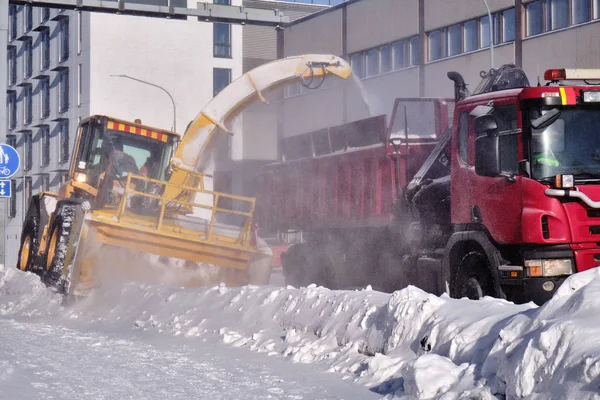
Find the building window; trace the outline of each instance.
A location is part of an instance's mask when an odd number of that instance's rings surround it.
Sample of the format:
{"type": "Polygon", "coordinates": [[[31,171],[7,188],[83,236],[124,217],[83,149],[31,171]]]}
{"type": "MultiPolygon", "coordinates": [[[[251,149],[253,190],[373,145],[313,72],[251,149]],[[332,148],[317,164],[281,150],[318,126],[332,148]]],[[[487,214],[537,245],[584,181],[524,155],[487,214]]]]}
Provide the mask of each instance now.
{"type": "Polygon", "coordinates": [[[390,45],[386,45],[381,47],[380,47],[379,51],[380,59],[380,71],[382,74],[390,71],[392,67],[391,64],[391,47],[390,45]]]}
{"type": "Polygon", "coordinates": [[[364,78],[363,57],[363,53],[354,53],[356,54],[352,54],[350,58],[351,64],[352,69],[355,75],[360,78],[364,78]]]}
{"type": "Polygon", "coordinates": [[[16,217],[16,206],[17,202],[16,195],[17,197],[16,190],[16,179],[15,181],[14,179],[10,181],[11,189],[11,195],[9,204],[8,215],[11,219],[12,218],[16,217]]]}
{"type": "Polygon", "coordinates": [[[6,138],[6,144],[14,148],[16,148],[17,144],[16,136],[14,135],[7,135],[6,138]]]}
{"type": "Polygon", "coordinates": [[[421,49],[420,38],[417,36],[413,36],[415,37],[410,38],[409,42],[410,50],[410,65],[415,66],[419,65],[420,61],[421,53],[421,49]]]}
{"type": "Polygon", "coordinates": [[[17,74],[17,56],[16,47],[10,46],[8,49],[7,57],[8,59],[8,84],[13,86],[16,82],[17,74]]]}
{"type": "Polygon", "coordinates": [[[578,24],[587,22],[591,20],[592,10],[592,5],[591,0],[573,0],[572,9],[572,24],[578,24]]]}
{"type": "Polygon", "coordinates": [[[50,190],[50,178],[49,174],[42,174],[41,177],[41,192],[46,192],[50,190]]]}
{"type": "Polygon", "coordinates": [[[68,59],[69,55],[69,19],[65,18],[60,21],[60,42],[59,40],[60,48],[60,57],[59,61],[62,62],[68,59]]]}
{"type": "Polygon", "coordinates": [[[13,40],[16,39],[17,35],[17,6],[15,5],[9,5],[9,40],[13,40]]]}
{"type": "Polygon", "coordinates": [[[215,96],[231,82],[231,69],[215,68],[213,70],[213,96],[215,96]]]}
{"type": "Polygon", "coordinates": [[[227,58],[231,58],[231,25],[223,23],[213,23],[214,47],[214,57],[227,58]]]}
{"type": "Polygon", "coordinates": [[[24,124],[27,125],[31,123],[32,121],[32,86],[28,85],[24,87],[23,95],[24,97],[24,124]]]}
{"type": "Polygon", "coordinates": [[[68,69],[60,71],[59,76],[59,112],[64,112],[68,110],[69,106],[69,73],[68,69]]]}
{"type": "Polygon", "coordinates": [[[477,20],[472,20],[464,23],[464,51],[467,52],[474,51],[478,49],[478,25],[477,20]]]}
{"type": "Polygon", "coordinates": [[[509,42],[515,40],[515,9],[513,8],[502,12],[502,42],[509,42]]]}
{"type": "Polygon", "coordinates": [[[23,214],[24,216],[27,212],[32,195],[32,178],[28,176],[24,178],[24,190],[23,199],[24,203],[23,210],[23,214]]]}
{"type": "Polygon", "coordinates": [[[462,51],[462,28],[461,24],[456,24],[448,28],[448,41],[447,45],[448,51],[448,56],[452,56],[460,54],[462,51]]]}
{"type": "Polygon", "coordinates": [[[32,135],[30,131],[23,132],[23,167],[26,171],[32,169],[32,135]]]}
{"type": "Polygon", "coordinates": [[[393,69],[396,70],[408,67],[408,59],[406,49],[407,48],[406,41],[403,40],[392,43],[393,59],[393,69]]]}
{"type": "Polygon", "coordinates": [[[16,100],[16,92],[12,91],[11,91],[7,93],[7,107],[8,125],[9,129],[14,129],[16,126],[16,113],[17,109],[16,100]]]}
{"type": "Polygon", "coordinates": [[[41,85],[40,92],[41,97],[40,102],[40,117],[43,119],[48,117],[50,113],[50,83],[49,78],[45,77],[45,78],[41,79],[40,84],[41,85]]]}
{"type": "Polygon", "coordinates": [[[543,33],[543,23],[542,4],[542,0],[536,1],[525,5],[526,9],[527,30],[527,36],[531,36],[543,33]]]}
{"type": "Polygon", "coordinates": [[[428,37],[429,43],[429,60],[434,61],[445,57],[446,52],[444,51],[445,39],[444,41],[445,31],[443,30],[437,30],[429,33],[428,37]]]}
{"type": "Polygon", "coordinates": [[[40,9],[40,22],[43,22],[41,23],[48,21],[50,17],[50,8],[44,7],[40,9]]]}
{"type": "Polygon", "coordinates": [[[49,126],[42,126],[40,130],[40,134],[41,138],[40,139],[41,143],[40,150],[40,161],[42,167],[48,166],[50,162],[50,147],[49,126]]]}
{"type": "Polygon", "coordinates": [[[40,66],[41,70],[45,70],[49,68],[50,62],[50,34],[49,29],[43,29],[40,33],[40,61],[41,59],[40,66]]]}
{"type": "Polygon", "coordinates": [[[367,51],[366,56],[366,77],[374,76],[379,74],[379,56],[378,49],[374,48],[367,51]]]}
{"type": "Polygon", "coordinates": [[[30,31],[31,31],[33,23],[33,10],[32,6],[28,4],[29,5],[25,5],[24,10],[24,32],[26,33],[30,31]]]}
{"type": "Polygon", "coordinates": [[[548,0],[546,5],[548,25],[549,30],[554,30],[564,28],[569,25],[569,0],[548,0]]]}
{"type": "Polygon", "coordinates": [[[490,23],[489,18],[488,16],[484,16],[479,19],[480,31],[480,48],[486,48],[490,46],[490,23]]]}
{"type": "Polygon", "coordinates": [[[69,121],[61,121],[59,124],[60,133],[59,134],[60,143],[59,150],[59,162],[62,163],[68,162],[69,158],[69,121]]]}
{"type": "Polygon", "coordinates": [[[27,78],[31,77],[32,73],[32,64],[33,60],[32,53],[32,40],[29,36],[24,42],[24,77],[27,78]]]}

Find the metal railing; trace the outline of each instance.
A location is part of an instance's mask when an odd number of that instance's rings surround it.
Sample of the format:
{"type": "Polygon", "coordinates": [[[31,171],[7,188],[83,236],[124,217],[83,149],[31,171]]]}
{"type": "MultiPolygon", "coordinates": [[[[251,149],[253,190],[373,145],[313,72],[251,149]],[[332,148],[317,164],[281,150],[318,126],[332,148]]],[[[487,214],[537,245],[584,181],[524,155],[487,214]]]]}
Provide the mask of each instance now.
{"type": "MultiPolygon", "coordinates": [[[[252,220],[255,208],[255,199],[241,196],[211,191],[204,189],[203,179],[200,179],[199,187],[194,187],[176,184],[130,173],[127,177],[126,184],[118,206],[116,217],[120,223],[127,216],[126,211],[131,208],[131,201],[134,195],[140,198],[149,198],[157,201],[159,209],[154,230],[161,231],[165,225],[174,226],[165,222],[166,215],[172,213],[167,209],[173,207],[199,208],[209,210],[211,215],[210,221],[202,218],[197,218],[203,222],[208,222],[207,228],[201,232],[205,235],[201,239],[208,241],[214,241],[217,236],[221,242],[224,236],[215,233],[216,219],[216,214],[224,214],[238,216],[243,220],[242,226],[222,225],[227,229],[240,229],[237,238],[232,238],[234,244],[245,247],[251,246],[252,220]],[[249,211],[240,211],[219,207],[219,199],[230,199],[247,205],[249,211]],[[158,194],[149,193],[137,190],[133,182],[145,182],[159,186],[163,190],[158,190],[158,194]],[[188,195],[180,196],[184,199],[170,199],[165,196],[168,187],[176,187],[188,195]],[[199,194],[213,196],[212,205],[187,200],[199,194]]],[[[205,174],[194,174],[201,178],[205,174]]],[[[127,219],[128,224],[133,222],[127,219]]],[[[180,216],[181,213],[174,212],[180,216]]]]}

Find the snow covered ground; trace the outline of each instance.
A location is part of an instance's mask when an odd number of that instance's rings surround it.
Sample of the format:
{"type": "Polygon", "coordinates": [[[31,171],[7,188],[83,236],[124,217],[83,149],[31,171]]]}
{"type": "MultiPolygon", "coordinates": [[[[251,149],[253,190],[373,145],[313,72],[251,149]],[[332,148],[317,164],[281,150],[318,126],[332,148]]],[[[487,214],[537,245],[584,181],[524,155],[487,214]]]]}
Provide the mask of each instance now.
{"type": "Polygon", "coordinates": [[[263,287],[184,289],[143,285],[132,283],[106,286],[85,300],[63,308],[61,298],[44,287],[36,276],[10,268],[0,271],[0,332],[3,365],[0,375],[0,397],[9,397],[15,376],[37,374],[38,394],[53,380],[46,373],[59,370],[54,359],[68,353],[65,343],[78,343],[69,361],[80,371],[79,379],[89,376],[84,370],[100,370],[100,375],[84,397],[100,397],[98,390],[115,387],[115,398],[163,398],[167,390],[183,397],[206,398],[222,392],[221,398],[307,398],[327,398],[480,399],[600,399],[600,270],[592,270],[572,276],[549,303],[539,308],[531,304],[518,306],[498,299],[486,299],[477,302],[433,296],[413,287],[387,294],[371,291],[332,291],[322,288],[263,287]],[[253,389],[247,395],[235,384],[239,374],[257,362],[251,359],[260,356],[260,362],[268,361],[264,379],[253,380],[242,375],[239,380],[253,389]],[[313,378],[327,389],[327,394],[299,371],[284,374],[286,360],[309,365],[313,378]],[[121,376],[128,382],[135,377],[148,380],[148,392],[157,396],[138,395],[135,388],[115,384],[121,376]],[[207,353],[208,359],[235,349],[239,362],[229,364],[216,360],[216,366],[207,366],[200,355],[207,353]],[[219,389],[217,385],[202,392],[195,380],[199,375],[215,382],[225,381],[233,386],[219,389]],[[29,344],[43,355],[36,358],[36,351],[18,348],[19,343],[29,344]],[[68,338],[64,340],[48,339],[49,346],[39,345],[47,336],[68,338]],[[354,382],[354,386],[336,386],[344,380],[354,382]],[[150,361],[157,358],[165,362],[157,366],[150,361]],[[35,334],[24,327],[36,325],[35,334]],[[85,362],[88,356],[102,362],[85,362]],[[163,385],[159,376],[168,377],[163,385]],[[265,353],[252,355],[248,350],[265,353]]]}

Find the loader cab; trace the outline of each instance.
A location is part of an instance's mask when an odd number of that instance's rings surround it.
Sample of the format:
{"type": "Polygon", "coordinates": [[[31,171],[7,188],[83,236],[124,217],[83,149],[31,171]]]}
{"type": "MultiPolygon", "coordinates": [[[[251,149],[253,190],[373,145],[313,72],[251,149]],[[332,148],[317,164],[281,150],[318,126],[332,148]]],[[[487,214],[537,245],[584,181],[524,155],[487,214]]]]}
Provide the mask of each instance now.
{"type": "Polygon", "coordinates": [[[120,187],[129,173],[159,180],[164,179],[167,167],[179,137],[176,133],[102,116],[93,116],[83,121],[80,125],[71,172],[72,184],[75,188],[82,190],[93,197],[97,195],[103,180],[108,174],[120,187]]]}

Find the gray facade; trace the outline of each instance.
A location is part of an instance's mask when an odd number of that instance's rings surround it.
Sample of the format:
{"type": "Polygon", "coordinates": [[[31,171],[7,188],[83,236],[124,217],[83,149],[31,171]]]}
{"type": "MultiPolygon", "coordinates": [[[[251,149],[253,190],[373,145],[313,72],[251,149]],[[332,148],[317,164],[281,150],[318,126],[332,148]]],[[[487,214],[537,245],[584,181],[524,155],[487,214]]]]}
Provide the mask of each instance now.
{"type": "MultiPolygon", "coordinates": [[[[389,118],[395,97],[453,97],[453,87],[445,73],[453,70],[461,73],[471,88],[479,84],[479,72],[491,67],[489,21],[483,0],[351,0],[294,22],[284,30],[282,47],[285,56],[318,52],[331,53],[345,58],[352,63],[358,82],[351,82],[311,91],[294,88],[286,96],[284,109],[285,121],[280,127],[280,136],[290,136],[359,119],[369,115],[386,114],[389,118]],[[323,104],[328,104],[326,113],[323,109],[323,104]]],[[[523,67],[534,85],[548,68],[590,68],[600,66],[600,50],[594,43],[600,35],[600,0],[488,0],[492,15],[495,67],[508,63],[515,63],[523,67]]]]}
{"type": "Polygon", "coordinates": [[[17,174],[10,178],[14,197],[5,200],[6,208],[4,215],[6,253],[4,263],[9,266],[15,266],[23,221],[31,196],[42,191],[56,191],[67,173],[79,118],[88,114],[82,86],[86,56],[84,38],[80,27],[85,14],[69,11],[10,5],[9,10],[8,39],[7,120],[6,141],[18,150],[21,160],[21,166],[17,174]]]}

